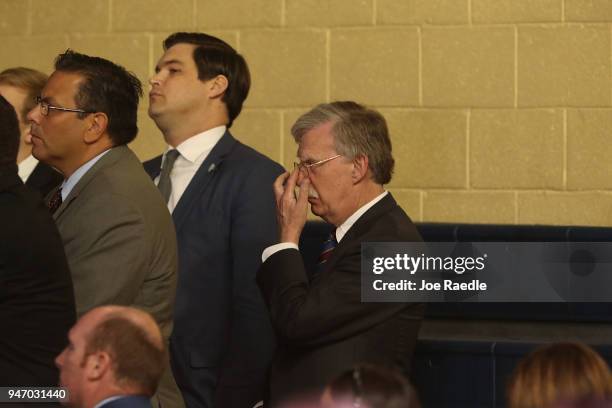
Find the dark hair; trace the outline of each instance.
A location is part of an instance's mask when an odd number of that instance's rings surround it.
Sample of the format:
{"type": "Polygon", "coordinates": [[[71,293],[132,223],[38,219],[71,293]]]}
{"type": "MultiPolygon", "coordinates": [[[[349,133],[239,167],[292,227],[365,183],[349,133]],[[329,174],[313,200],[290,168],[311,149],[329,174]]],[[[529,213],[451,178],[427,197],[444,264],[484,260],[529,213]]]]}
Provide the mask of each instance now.
{"type": "Polygon", "coordinates": [[[211,79],[219,75],[225,76],[228,81],[228,86],[222,98],[227,108],[229,118],[228,129],[240,113],[244,101],[248,95],[250,87],[250,73],[245,59],[227,43],[216,37],[202,33],[177,32],[166,38],[163,43],[164,51],[177,44],[185,43],[198,46],[193,50],[193,58],[198,70],[198,77],[202,82],[211,79]]]}
{"type": "MultiPolygon", "coordinates": [[[[89,112],[104,112],[108,118],[108,124],[107,131],[112,141],[115,146],[127,144],[135,138],[138,132],[137,123],[137,112],[139,100],[143,93],[141,82],[136,76],[117,64],[99,57],[93,57],[68,50],[64,53],[59,55],[55,61],[55,70],[64,72],[77,73],[85,77],[75,97],[75,102],[79,108],[89,112]]],[[[85,117],[85,114],[79,114],[79,118],[85,117]]]]}
{"type": "Polygon", "coordinates": [[[41,92],[45,85],[48,78],[47,75],[39,71],[33,69],[22,67],[13,67],[0,72],[0,84],[9,85],[23,90],[27,93],[25,101],[24,100],[22,111],[18,113],[21,120],[24,124],[29,124],[27,117],[28,112],[36,106],[35,98],[41,94],[41,92]]]}
{"type": "Polygon", "coordinates": [[[126,318],[118,317],[111,317],[98,324],[90,334],[86,349],[86,356],[98,351],[105,351],[111,355],[112,367],[116,379],[120,384],[125,383],[136,387],[148,396],[152,396],[156,390],[164,368],[165,354],[163,347],[160,349],[146,331],[126,318]]]}
{"type": "Polygon", "coordinates": [[[329,122],[333,123],[332,132],[337,153],[350,159],[360,156],[368,157],[372,178],[378,184],[387,184],[391,179],[394,166],[394,160],[392,154],[392,146],[386,121],[380,113],[352,101],[338,101],[334,102],[321,104],[299,117],[291,129],[291,133],[298,144],[305,133],[316,127],[329,122]]]}
{"type": "Polygon", "coordinates": [[[17,166],[16,162],[19,148],[20,134],[19,124],[15,110],[11,104],[6,99],[0,95],[0,174],[4,174],[17,173],[17,166]]]}
{"type": "Polygon", "coordinates": [[[416,393],[406,378],[398,370],[367,364],[361,364],[335,378],[328,385],[329,392],[334,402],[341,405],[365,408],[421,408],[416,393]]]}

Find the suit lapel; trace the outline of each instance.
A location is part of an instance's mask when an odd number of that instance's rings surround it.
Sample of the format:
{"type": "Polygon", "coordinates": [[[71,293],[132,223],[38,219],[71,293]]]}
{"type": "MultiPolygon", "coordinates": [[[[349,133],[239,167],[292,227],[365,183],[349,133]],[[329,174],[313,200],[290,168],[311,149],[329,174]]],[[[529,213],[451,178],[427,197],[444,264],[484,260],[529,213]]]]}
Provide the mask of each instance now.
{"type": "Polygon", "coordinates": [[[326,270],[333,268],[333,267],[338,260],[342,258],[343,254],[349,246],[350,243],[364,234],[363,230],[382,215],[392,210],[397,204],[392,195],[389,193],[372,207],[365,212],[351,227],[334,250],[329,260],[328,259],[326,270]]]}
{"type": "MultiPolygon", "coordinates": [[[[96,174],[102,169],[111,165],[125,155],[128,149],[125,145],[112,148],[101,158],[83,175],[57,210],[53,215],[54,220],[58,220],[60,217],[69,206],[72,201],[77,198],[81,191],[94,179],[96,174]]],[[[49,193],[47,197],[51,197],[60,186],[58,186],[49,193]]]]}
{"type": "Polygon", "coordinates": [[[227,130],[224,135],[214,147],[207,157],[196,172],[176,206],[172,215],[177,231],[180,229],[186,217],[190,212],[194,204],[203,193],[212,179],[218,174],[226,157],[231,153],[237,142],[227,130]]]}

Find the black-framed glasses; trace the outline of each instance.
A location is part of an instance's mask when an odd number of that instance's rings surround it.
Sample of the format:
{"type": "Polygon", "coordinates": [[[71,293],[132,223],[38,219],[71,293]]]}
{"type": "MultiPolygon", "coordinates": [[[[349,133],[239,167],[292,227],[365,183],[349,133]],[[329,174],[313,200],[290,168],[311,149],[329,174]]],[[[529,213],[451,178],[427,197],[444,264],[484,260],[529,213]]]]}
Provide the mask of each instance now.
{"type": "Polygon", "coordinates": [[[40,106],[41,114],[46,117],[49,113],[49,110],[55,110],[69,112],[83,113],[86,114],[95,113],[92,111],[87,111],[80,109],[59,107],[51,105],[42,98],[41,96],[36,97],[36,103],[40,106]]]}
{"type": "Polygon", "coordinates": [[[311,168],[314,168],[322,165],[341,156],[339,154],[332,157],[321,160],[314,163],[310,163],[310,164],[298,162],[294,162],[294,170],[299,168],[299,170],[303,175],[308,176],[310,175],[311,168]]]}

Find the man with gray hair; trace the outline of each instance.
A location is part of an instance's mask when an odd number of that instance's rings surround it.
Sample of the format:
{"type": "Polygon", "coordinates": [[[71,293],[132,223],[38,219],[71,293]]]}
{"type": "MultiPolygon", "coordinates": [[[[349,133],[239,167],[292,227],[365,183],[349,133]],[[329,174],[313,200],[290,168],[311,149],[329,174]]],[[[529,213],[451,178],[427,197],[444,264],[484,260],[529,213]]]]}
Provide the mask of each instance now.
{"type": "Polygon", "coordinates": [[[299,146],[297,155],[300,161],[292,172],[281,175],[274,184],[280,236],[280,243],[265,249],[262,256],[264,262],[257,274],[257,280],[267,302],[280,342],[271,372],[270,397],[273,405],[299,393],[320,392],[326,383],[349,367],[364,362],[408,368],[423,314],[423,305],[400,303],[361,303],[360,292],[361,242],[422,241],[416,227],[383,186],[390,181],[394,164],[386,121],[379,113],[353,102],[334,102],[319,105],[299,118],[290,130],[299,146]],[[334,226],[315,267],[308,275],[297,245],[307,217],[308,202],[313,213],[334,226]]]}

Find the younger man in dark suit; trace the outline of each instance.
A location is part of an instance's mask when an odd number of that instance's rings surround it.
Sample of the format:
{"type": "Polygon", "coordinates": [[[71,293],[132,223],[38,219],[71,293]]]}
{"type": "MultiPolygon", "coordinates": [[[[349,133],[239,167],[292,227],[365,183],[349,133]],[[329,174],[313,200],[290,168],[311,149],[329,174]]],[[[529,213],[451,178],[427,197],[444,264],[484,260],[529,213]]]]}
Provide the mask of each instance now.
{"type": "Polygon", "coordinates": [[[293,172],[281,175],[274,184],[281,243],[268,248],[262,253],[264,262],[256,277],[269,307],[275,328],[280,337],[278,350],[272,367],[270,393],[273,403],[300,392],[320,392],[325,384],[346,369],[363,362],[407,367],[415,344],[423,312],[422,305],[399,303],[361,303],[361,242],[420,241],[421,237],[412,222],[383,186],[390,181],[394,163],[386,122],[379,113],[353,102],[335,102],[320,105],[300,117],[292,127],[292,133],[298,145],[299,162],[293,172]],[[306,220],[309,202],[313,213],[335,227],[322,253],[316,270],[308,277],[297,245],[306,220]],[[296,198],[295,187],[300,189],[296,198]]]}
{"type": "Polygon", "coordinates": [[[39,96],[48,78],[44,73],[28,68],[19,67],[10,68],[0,72],[0,95],[4,96],[15,108],[19,120],[20,138],[19,150],[17,156],[18,172],[19,176],[25,184],[39,191],[43,198],[53,188],[59,184],[63,179],[60,173],[48,165],[39,161],[31,154],[32,148],[30,129],[30,124],[26,117],[27,113],[36,105],[35,98],[39,96]]]}
{"type": "Polygon", "coordinates": [[[179,274],[173,331],[170,348],[173,371],[188,407],[249,408],[263,397],[266,374],[274,348],[274,337],[267,311],[255,282],[255,273],[260,264],[260,250],[274,242],[277,232],[271,183],[283,170],[278,164],[234,139],[228,129],[239,114],[250,87],[249,71],[244,58],[222,40],[202,33],[175,33],[164,41],[164,54],[157,63],[155,75],[150,79],[149,114],[162,132],[169,147],[164,155],[150,161],[145,166],[165,198],[176,225],[179,249],[179,274]]]}
{"type": "Polygon", "coordinates": [[[94,309],[84,315],[68,333],[68,345],[56,359],[56,363],[60,371],[60,385],[68,390],[70,407],[79,408],[151,408],[150,398],[155,392],[164,368],[165,355],[164,342],[160,330],[151,315],[139,309],[117,306],[103,306],[94,309]]]}
{"type": "Polygon", "coordinates": [[[65,345],[67,332],[75,320],[75,305],[71,278],[59,233],[48,211],[38,194],[24,186],[17,174],[16,158],[19,144],[19,127],[15,111],[6,99],[0,96],[0,332],[0,386],[56,386],[59,374],[53,363],[53,358],[65,345]]]}

